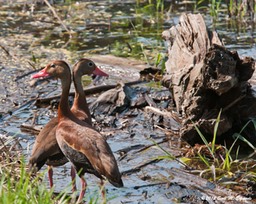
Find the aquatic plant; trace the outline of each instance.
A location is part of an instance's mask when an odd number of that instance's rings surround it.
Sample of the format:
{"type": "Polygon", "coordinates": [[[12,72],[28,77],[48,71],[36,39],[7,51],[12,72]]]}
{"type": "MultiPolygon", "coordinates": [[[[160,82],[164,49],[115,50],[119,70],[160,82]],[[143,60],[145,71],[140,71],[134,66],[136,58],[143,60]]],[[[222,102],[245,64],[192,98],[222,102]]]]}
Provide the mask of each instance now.
{"type": "Polygon", "coordinates": [[[254,0],[249,0],[245,1],[241,0],[237,1],[233,0],[228,0],[230,1],[226,1],[228,10],[229,17],[237,16],[241,18],[243,18],[247,15],[249,14],[252,19],[253,20],[255,21],[256,19],[253,19],[254,15],[256,11],[256,5],[254,0]]]}
{"type": "Polygon", "coordinates": [[[149,14],[152,15],[158,16],[158,13],[163,13],[164,9],[164,0],[147,0],[149,1],[145,4],[141,4],[140,0],[136,0],[136,4],[137,8],[141,8],[141,11],[149,14]]]}
{"type": "Polygon", "coordinates": [[[218,20],[218,16],[220,12],[221,2],[221,0],[212,0],[208,1],[204,0],[198,0],[200,1],[196,1],[194,5],[194,9],[195,11],[200,10],[205,10],[209,12],[210,16],[211,16],[213,21],[216,22],[218,20]],[[207,5],[204,4],[209,4],[209,6],[207,5]]]}
{"type": "Polygon", "coordinates": [[[233,17],[244,19],[247,15],[248,16],[252,19],[250,20],[256,20],[256,19],[253,19],[256,11],[256,5],[254,0],[249,0],[245,1],[241,0],[236,1],[232,0],[227,1],[215,0],[197,0],[199,1],[195,1],[194,7],[194,11],[198,11],[203,10],[207,10],[215,23],[218,19],[219,12],[220,13],[224,14],[226,13],[230,18],[233,17]]]}

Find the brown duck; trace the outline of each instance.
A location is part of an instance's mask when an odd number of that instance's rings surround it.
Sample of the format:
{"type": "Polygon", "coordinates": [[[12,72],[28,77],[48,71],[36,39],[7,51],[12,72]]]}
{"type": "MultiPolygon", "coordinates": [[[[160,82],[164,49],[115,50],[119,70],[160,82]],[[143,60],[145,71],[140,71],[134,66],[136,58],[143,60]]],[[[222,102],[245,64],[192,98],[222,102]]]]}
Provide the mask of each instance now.
{"type": "MultiPolygon", "coordinates": [[[[116,187],[122,187],[123,184],[116,160],[105,138],[89,124],[76,118],[69,108],[68,98],[71,81],[71,75],[69,67],[64,61],[54,61],[49,64],[39,73],[33,76],[36,78],[50,76],[60,78],[62,87],[62,94],[58,109],[58,125],[56,131],[56,137],[60,148],[68,160],[73,164],[81,179],[82,187],[78,201],[82,201],[86,188],[86,182],[83,176],[86,173],[93,174],[102,180],[107,179],[110,183],[116,187]]],[[[91,73],[94,71],[91,67],[91,73]]]]}
{"type": "MultiPolygon", "coordinates": [[[[40,132],[36,138],[29,161],[30,167],[35,166],[38,172],[44,164],[48,164],[48,174],[50,186],[51,188],[53,185],[53,172],[52,167],[61,166],[68,162],[68,159],[64,155],[60,149],[57,143],[56,136],[56,130],[58,122],[58,118],[56,117],[51,119],[40,132]]],[[[78,61],[73,67],[73,80],[75,87],[75,96],[73,105],[71,109],[75,116],[80,119],[91,125],[92,124],[90,112],[88,106],[81,82],[81,76],[91,74],[91,70],[93,70],[92,74],[102,76],[109,76],[102,71],[95,65],[93,61],[83,58],[78,61]]],[[[77,190],[76,189],[75,180],[75,171],[72,165],[71,170],[71,175],[73,183],[73,191],[77,190]]]]}

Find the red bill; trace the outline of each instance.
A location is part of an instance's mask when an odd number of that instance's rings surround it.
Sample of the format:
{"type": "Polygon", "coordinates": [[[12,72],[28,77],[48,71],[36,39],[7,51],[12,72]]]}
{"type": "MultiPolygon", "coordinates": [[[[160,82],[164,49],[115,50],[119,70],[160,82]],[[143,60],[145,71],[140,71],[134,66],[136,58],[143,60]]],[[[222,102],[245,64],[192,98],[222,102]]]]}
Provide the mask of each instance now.
{"type": "Polygon", "coordinates": [[[37,73],[33,75],[32,76],[33,80],[35,78],[47,77],[50,75],[46,72],[46,68],[44,68],[44,69],[37,73]]]}

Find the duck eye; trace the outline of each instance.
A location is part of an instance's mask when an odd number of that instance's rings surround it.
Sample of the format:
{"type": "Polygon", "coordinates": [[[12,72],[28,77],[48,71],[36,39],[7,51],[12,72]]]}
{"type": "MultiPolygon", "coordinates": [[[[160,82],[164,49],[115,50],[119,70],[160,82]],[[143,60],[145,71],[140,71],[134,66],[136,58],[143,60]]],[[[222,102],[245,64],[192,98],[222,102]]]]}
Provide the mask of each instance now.
{"type": "Polygon", "coordinates": [[[89,61],[88,66],[92,67],[94,65],[92,64],[94,63],[90,62],[89,61]]]}
{"type": "Polygon", "coordinates": [[[55,64],[51,64],[50,67],[55,68],[55,64]]]}

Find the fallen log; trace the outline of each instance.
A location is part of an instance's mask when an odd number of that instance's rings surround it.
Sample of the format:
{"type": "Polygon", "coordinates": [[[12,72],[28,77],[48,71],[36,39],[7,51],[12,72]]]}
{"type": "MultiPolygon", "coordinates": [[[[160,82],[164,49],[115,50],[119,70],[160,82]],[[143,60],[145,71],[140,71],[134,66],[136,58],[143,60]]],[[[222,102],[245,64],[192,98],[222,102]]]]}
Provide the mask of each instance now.
{"type": "MultiPolygon", "coordinates": [[[[115,85],[105,85],[93,87],[84,89],[84,93],[87,95],[95,94],[109,90],[114,88],[118,86],[118,84],[113,84],[115,85]]],[[[61,94],[51,97],[43,98],[37,98],[36,101],[36,105],[47,104],[48,104],[53,100],[60,99],[61,94]]],[[[134,81],[125,83],[125,85],[129,86],[137,84],[144,83],[144,81],[138,80],[136,81],[134,81]]],[[[70,91],[69,96],[74,96],[75,94],[75,92],[71,92],[70,91]]]]}
{"type": "MultiPolygon", "coordinates": [[[[241,195],[238,193],[232,191],[223,187],[218,184],[209,181],[205,179],[195,175],[191,175],[191,173],[181,169],[176,168],[172,168],[170,171],[171,177],[172,178],[171,182],[182,186],[188,190],[193,190],[194,192],[193,191],[194,196],[198,195],[199,199],[208,203],[252,203],[252,199],[241,195]]],[[[170,188],[170,194],[171,196],[175,196],[176,192],[171,192],[172,188],[170,188]]]]}
{"type": "MultiPolygon", "coordinates": [[[[163,85],[169,88],[172,93],[177,113],[179,113],[182,119],[182,127],[180,130],[180,136],[192,145],[202,140],[200,138],[194,127],[196,124],[205,137],[212,138],[215,122],[220,110],[222,110],[221,118],[217,133],[218,138],[224,138],[228,133],[231,137],[233,133],[241,130],[246,123],[251,117],[256,115],[256,102],[253,96],[250,84],[247,82],[251,77],[255,68],[255,63],[254,59],[250,57],[240,58],[237,52],[227,50],[222,43],[215,31],[210,31],[206,26],[203,17],[199,14],[183,14],[180,18],[179,24],[163,32],[163,36],[169,45],[168,50],[168,60],[166,63],[166,75],[163,80],[163,85]],[[248,104],[252,105],[248,113],[248,104]]],[[[246,135],[255,142],[255,136],[246,135]]]]}

